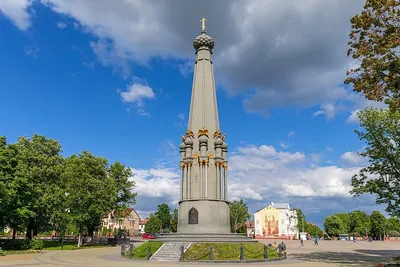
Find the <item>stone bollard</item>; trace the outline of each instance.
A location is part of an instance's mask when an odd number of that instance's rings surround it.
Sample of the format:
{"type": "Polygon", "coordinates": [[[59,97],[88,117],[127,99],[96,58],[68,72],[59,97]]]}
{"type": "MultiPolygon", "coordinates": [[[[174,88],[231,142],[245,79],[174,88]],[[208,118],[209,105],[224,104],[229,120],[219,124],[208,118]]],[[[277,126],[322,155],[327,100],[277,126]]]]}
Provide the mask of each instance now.
{"type": "Polygon", "coordinates": [[[121,256],[125,256],[125,251],[126,247],[125,249],[125,244],[122,244],[121,247],[121,256]]]}
{"type": "Polygon", "coordinates": [[[213,246],[210,246],[210,253],[209,257],[210,261],[213,261],[213,246]]]}
{"type": "Polygon", "coordinates": [[[151,247],[149,244],[147,254],[147,259],[149,260],[151,256],[151,247]]]}
{"type": "Polygon", "coordinates": [[[267,247],[268,246],[264,245],[264,256],[263,254],[264,258],[264,259],[268,259],[268,255],[267,251],[268,253],[267,247]]]}
{"type": "Polygon", "coordinates": [[[243,246],[240,246],[240,260],[243,261],[244,259],[244,250],[243,246]]]}
{"type": "Polygon", "coordinates": [[[129,245],[129,251],[130,257],[132,260],[133,256],[133,247],[134,247],[132,243],[129,245]]]}

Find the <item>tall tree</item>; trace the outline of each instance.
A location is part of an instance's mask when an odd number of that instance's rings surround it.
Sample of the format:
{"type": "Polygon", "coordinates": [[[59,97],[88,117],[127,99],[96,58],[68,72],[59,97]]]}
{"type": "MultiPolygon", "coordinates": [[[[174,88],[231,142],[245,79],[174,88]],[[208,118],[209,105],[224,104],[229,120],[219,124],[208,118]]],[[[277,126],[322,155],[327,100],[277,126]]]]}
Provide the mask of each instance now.
{"type": "Polygon", "coordinates": [[[170,225],[172,217],[170,212],[170,208],[167,203],[163,203],[159,205],[158,204],[158,209],[155,213],[155,215],[161,223],[163,229],[171,227],[170,226],[170,225]]]}
{"type": "Polygon", "coordinates": [[[396,110],[400,109],[400,50],[398,49],[400,45],[400,1],[396,0],[367,0],[361,13],[354,16],[351,20],[352,28],[350,35],[349,49],[347,54],[357,61],[358,66],[347,72],[348,77],[344,82],[353,84],[355,91],[363,93],[367,99],[377,101],[383,101],[389,105],[391,109],[396,110]]]}
{"type": "Polygon", "coordinates": [[[388,219],[387,218],[386,224],[386,228],[387,232],[397,232],[398,235],[400,235],[400,219],[396,217],[392,217],[388,219]]]}
{"type": "Polygon", "coordinates": [[[316,225],[312,223],[308,222],[306,225],[305,229],[306,229],[305,231],[310,235],[316,237],[314,236],[321,237],[323,236],[323,231],[316,225]]]}
{"type": "Polygon", "coordinates": [[[162,223],[161,222],[154,214],[150,214],[149,219],[146,224],[145,229],[146,233],[158,233],[160,231],[160,227],[162,223]]]}
{"type": "Polygon", "coordinates": [[[306,219],[304,214],[303,213],[301,209],[295,208],[293,209],[296,211],[298,223],[297,224],[297,228],[299,232],[303,232],[306,231],[306,226],[305,228],[306,223],[306,219]]]}
{"type": "Polygon", "coordinates": [[[349,234],[350,232],[350,224],[349,215],[345,213],[339,213],[335,215],[341,220],[343,224],[342,225],[343,229],[342,227],[343,234],[349,234]]]}
{"type": "Polygon", "coordinates": [[[135,198],[137,194],[132,191],[135,185],[135,182],[129,179],[132,175],[131,169],[125,166],[119,162],[116,162],[110,166],[107,171],[110,178],[113,179],[117,190],[117,194],[116,205],[122,205],[129,206],[135,204],[135,198]]]}
{"type": "Polygon", "coordinates": [[[343,234],[344,232],[344,228],[343,221],[336,215],[330,215],[332,216],[327,216],[324,221],[324,227],[327,234],[331,236],[339,236],[339,234],[343,234]]]}
{"type": "Polygon", "coordinates": [[[371,221],[370,217],[366,212],[358,210],[349,213],[350,228],[350,232],[353,233],[357,233],[361,235],[369,235],[370,233],[371,225],[371,221]]]}
{"type": "Polygon", "coordinates": [[[49,229],[50,225],[49,223],[50,219],[51,209],[46,208],[47,204],[46,196],[56,190],[55,186],[59,180],[62,172],[63,164],[63,159],[61,155],[61,146],[58,141],[35,134],[31,139],[24,137],[20,137],[13,148],[17,151],[16,155],[17,163],[15,170],[14,176],[9,186],[12,193],[9,197],[14,205],[14,214],[17,215],[26,227],[26,238],[32,239],[32,233],[36,234],[39,231],[49,229]]]}
{"type": "Polygon", "coordinates": [[[171,232],[177,232],[178,218],[178,210],[176,209],[175,208],[172,214],[171,225],[171,232]]]}
{"type": "Polygon", "coordinates": [[[386,231],[387,223],[387,221],[384,215],[378,211],[373,211],[370,216],[371,224],[371,231],[370,229],[371,234],[373,237],[381,239],[384,235],[386,231]]]}
{"type": "Polygon", "coordinates": [[[354,196],[358,196],[364,193],[376,194],[378,204],[387,204],[386,212],[394,216],[400,216],[400,190],[398,190],[400,183],[400,111],[379,110],[373,108],[369,108],[359,113],[360,121],[360,127],[364,129],[355,131],[360,139],[366,142],[366,148],[360,155],[365,158],[369,159],[370,165],[360,170],[359,174],[352,177],[352,184],[353,188],[351,192],[354,196]],[[384,181],[381,177],[382,174],[388,174],[391,180],[390,182],[384,181]]]}
{"type": "Polygon", "coordinates": [[[246,203],[245,204],[242,198],[238,201],[236,200],[230,203],[229,208],[230,206],[230,218],[231,230],[236,233],[239,227],[247,221],[251,216],[249,212],[248,211],[248,207],[246,203]]]}
{"type": "Polygon", "coordinates": [[[117,198],[117,188],[114,180],[107,173],[107,159],[100,157],[96,157],[84,150],[81,154],[72,156],[66,159],[65,170],[63,174],[63,181],[66,185],[67,201],[67,206],[70,211],[71,218],[79,230],[79,239],[78,246],[81,246],[81,236],[86,230],[91,237],[94,229],[101,225],[101,219],[107,215],[115,206],[117,198]]]}

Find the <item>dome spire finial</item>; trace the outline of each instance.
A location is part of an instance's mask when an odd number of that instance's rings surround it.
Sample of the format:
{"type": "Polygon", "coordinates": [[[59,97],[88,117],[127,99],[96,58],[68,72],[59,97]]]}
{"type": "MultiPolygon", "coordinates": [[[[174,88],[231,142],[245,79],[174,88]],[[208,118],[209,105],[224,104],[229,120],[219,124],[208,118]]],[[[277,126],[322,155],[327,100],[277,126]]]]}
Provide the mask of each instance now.
{"type": "Polygon", "coordinates": [[[201,23],[202,32],[205,32],[206,28],[205,21],[206,23],[207,19],[203,17],[200,21],[201,23]]]}

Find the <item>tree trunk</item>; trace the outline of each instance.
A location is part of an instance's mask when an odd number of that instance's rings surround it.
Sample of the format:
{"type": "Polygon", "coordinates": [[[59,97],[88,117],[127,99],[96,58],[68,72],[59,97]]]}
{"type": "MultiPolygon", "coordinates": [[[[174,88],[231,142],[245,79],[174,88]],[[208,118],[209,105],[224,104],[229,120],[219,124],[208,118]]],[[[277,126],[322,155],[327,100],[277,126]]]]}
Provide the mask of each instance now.
{"type": "Polygon", "coordinates": [[[11,230],[13,231],[12,234],[12,239],[15,240],[16,238],[16,229],[14,228],[11,230]]]}
{"type": "Polygon", "coordinates": [[[78,238],[78,242],[77,247],[80,248],[81,244],[81,233],[79,233],[78,238]]]}
{"type": "Polygon", "coordinates": [[[33,227],[32,223],[33,224],[31,220],[29,220],[27,227],[26,235],[26,239],[31,240],[32,238],[32,233],[33,227]]]}

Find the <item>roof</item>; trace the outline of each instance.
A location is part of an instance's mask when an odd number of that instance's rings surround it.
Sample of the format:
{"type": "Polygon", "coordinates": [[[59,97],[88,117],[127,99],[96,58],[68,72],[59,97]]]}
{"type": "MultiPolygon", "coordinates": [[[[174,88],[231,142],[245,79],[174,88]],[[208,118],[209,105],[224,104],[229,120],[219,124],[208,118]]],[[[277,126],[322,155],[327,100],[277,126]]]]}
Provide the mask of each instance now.
{"type": "Polygon", "coordinates": [[[139,220],[139,225],[146,225],[146,224],[149,219],[150,218],[147,218],[143,220],[139,220]]]}
{"type": "Polygon", "coordinates": [[[290,209],[289,203],[277,203],[271,202],[271,205],[276,209],[290,209]]]}
{"type": "Polygon", "coordinates": [[[254,227],[254,220],[248,220],[250,221],[246,221],[245,224],[247,228],[251,228],[254,227]]]}

